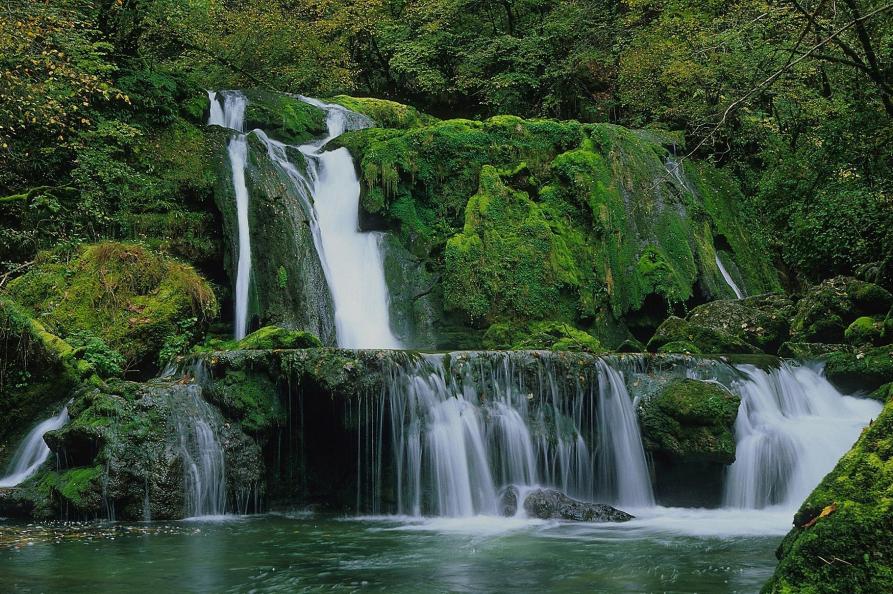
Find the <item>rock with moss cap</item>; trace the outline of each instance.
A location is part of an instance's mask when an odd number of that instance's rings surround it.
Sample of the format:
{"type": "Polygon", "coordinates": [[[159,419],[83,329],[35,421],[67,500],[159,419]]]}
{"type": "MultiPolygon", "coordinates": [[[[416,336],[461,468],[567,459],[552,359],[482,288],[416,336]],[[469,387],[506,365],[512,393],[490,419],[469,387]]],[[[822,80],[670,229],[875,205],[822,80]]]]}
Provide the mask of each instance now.
{"type": "Polygon", "coordinates": [[[669,384],[644,404],[641,413],[642,432],[646,449],[675,462],[702,461],[730,464],[735,460],[735,444],[733,428],[741,399],[717,383],[688,379],[682,379],[669,384]]]}
{"type": "Polygon", "coordinates": [[[234,348],[239,349],[292,349],[313,348],[322,346],[318,338],[311,334],[303,331],[290,330],[276,326],[267,326],[250,334],[236,343],[234,348]]]}
{"type": "Polygon", "coordinates": [[[858,318],[864,316],[882,316],[887,313],[893,304],[893,295],[880,286],[849,277],[839,276],[827,280],[809,289],[799,302],[791,327],[792,341],[799,342],[814,342],[837,343],[844,342],[846,328],[858,318]]]}
{"type": "Polygon", "coordinates": [[[253,89],[244,92],[249,101],[245,111],[245,125],[247,130],[260,128],[273,139],[292,145],[304,144],[313,139],[324,137],[327,131],[325,111],[290,95],[263,90],[253,89]]]}
{"type": "Polygon", "coordinates": [[[852,350],[851,346],[844,344],[832,344],[809,342],[799,342],[787,341],[781,345],[777,353],[781,357],[802,360],[817,360],[833,353],[842,352],[848,352],[852,350]]]}
{"type": "Polygon", "coordinates": [[[372,120],[374,125],[382,128],[405,129],[420,127],[437,122],[437,118],[424,113],[411,106],[388,100],[364,97],[355,97],[344,95],[339,95],[329,100],[352,111],[366,116],[372,120]]]}
{"type": "Polygon", "coordinates": [[[861,316],[851,323],[845,331],[845,338],[848,343],[855,346],[878,345],[888,342],[893,342],[893,336],[889,336],[885,327],[885,319],[880,316],[861,316]]]}
{"type": "Polygon", "coordinates": [[[893,572],[890,567],[893,556],[893,523],[891,514],[893,486],[893,402],[888,402],[880,416],[864,430],[858,441],[808,497],[794,517],[794,526],[775,552],[779,562],[774,574],[763,589],[764,594],[817,593],[839,593],[870,594],[893,591],[893,572]]]}
{"type": "Polygon", "coordinates": [[[648,349],[653,352],[657,352],[663,347],[669,344],[692,346],[702,354],[756,354],[762,352],[758,348],[733,335],[693,323],[677,317],[670,317],[660,325],[648,343],[648,349]]]}
{"type": "Polygon", "coordinates": [[[893,344],[881,347],[869,348],[847,352],[837,352],[826,357],[825,373],[828,380],[844,393],[852,393],[860,391],[871,391],[886,383],[893,381],[893,344]]]}
{"type": "Polygon", "coordinates": [[[768,353],[774,353],[789,336],[789,320],[793,312],[793,304],[789,298],[779,294],[767,294],[736,300],[718,300],[695,307],[686,317],[688,322],[734,336],[768,353]]]}

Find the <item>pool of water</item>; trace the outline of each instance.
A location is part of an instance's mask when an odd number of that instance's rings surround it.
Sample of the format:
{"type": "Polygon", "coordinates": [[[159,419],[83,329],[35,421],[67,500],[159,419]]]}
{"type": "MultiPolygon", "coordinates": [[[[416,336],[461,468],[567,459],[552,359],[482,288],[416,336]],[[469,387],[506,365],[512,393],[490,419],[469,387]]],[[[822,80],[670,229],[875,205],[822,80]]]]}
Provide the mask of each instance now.
{"type": "Polygon", "coordinates": [[[622,524],[579,524],[482,517],[464,519],[342,518],[304,513],[198,519],[166,523],[73,523],[25,524],[0,520],[0,573],[3,591],[22,592],[382,592],[394,593],[439,592],[611,592],[705,592],[710,593],[757,592],[775,568],[774,550],[790,525],[791,512],[715,511],[659,509],[640,511],[636,520],[622,524]]]}

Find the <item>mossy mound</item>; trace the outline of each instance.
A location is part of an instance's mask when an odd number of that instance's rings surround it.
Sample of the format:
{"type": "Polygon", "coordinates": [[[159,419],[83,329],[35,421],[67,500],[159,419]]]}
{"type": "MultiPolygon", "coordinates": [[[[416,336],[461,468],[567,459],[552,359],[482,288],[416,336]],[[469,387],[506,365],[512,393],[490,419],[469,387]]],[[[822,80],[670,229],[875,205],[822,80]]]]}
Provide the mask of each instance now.
{"type": "Polygon", "coordinates": [[[696,307],[686,316],[686,320],[694,324],[734,336],[768,353],[774,353],[788,337],[789,329],[789,320],[793,311],[793,304],[786,296],[778,294],[768,294],[737,300],[723,300],[715,301],[696,307]]]}
{"type": "Polygon", "coordinates": [[[844,393],[852,393],[858,391],[871,391],[893,380],[893,345],[871,348],[855,351],[833,353],[826,357],[825,373],[828,380],[844,393]]]}
{"type": "Polygon", "coordinates": [[[275,326],[267,326],[250,334],[238,342],[235,348],[240,349],[290,349],[313,348],[322,346],[318,338],[306,332],[290,330],[275,326]]]}
{"type": "Polygon", "coordinates": [[[815,342],[838,343],[844,342],[845,331],[849,325],[861,316],[882,316],[888,312],[893,304],[893,295],[878,285],[858,280],[850,277],[839,276],[827,280],[811,288],[797,304],[797,310],[791,326],[792,340],[799,342],[815,342]]]}
{"type": "Polygon", "coordinates": [[[73,389],[83,380],[92,376],[93,368],[79,357],[74,348],[52,333],[8,299],[0,298],[0,467],[23,435],[29,430],[36,418],[49,416],[50,411],[59,407],[68,399],[73,389]]]}
{"type": "Polygon", "coordinates": [[[661,324],[647,345],[649,350],[653,352],[681,352],[661,350],[664,346],[676,344],[673,348],[678,348],[683,345],[687,348],[693,347],[696,351],[705,354],[757,354],[761,352],[758,348],[748,343],[734,335],[696,324],[677,317],[670,317],[661,324]]]}
{"type": "Polygon", "coordinates": [[[424,113],[411,106],[388,100],[364,97],[355,97],[344,95],[339,95],[329,100],[329,101],[366,116],[372,120],[375,126],[384,128],[401,129],[417,128],[437,122],[437,118],[424,113]]]}
{"type": "Polygon", "coordinates": [[[763,589],[764,593],[778,594],[799,593],[807,594],[834,593],[871,594],[893,591],[893,510],[893,402],[888,402],[880,416],[865,429],[855,446],[838,463],[801,506],[794,518],[794,527],[785,538],[776,552],[779,562],[774,575],[763,589]]]}
{"type": "Polygon", "coordinates": [[[517,325],[502,323],[492,325],[487,331],[483,338],[484,347],[488,349],[506,349],[519,350],[540,349],[576,351],[584,351],[596,353],[604,350],[598,339],[583,331],[564,323],[556,322],[534,322],[529,324],[517,325]]]}
{"type": "Polygon", "coordinates": [[[671,382],[643,405],[640,415],[644,442],[647,449],[676,463],[697,462],[715,462],[721,464],[731,464],[735,458],[734,422],[737,416],[740,398],[717,383],[688,379],[671,382]]]}
{"type": "Polygon", "coordinates": [[[893,342],[893,336],[888,335],[885,326],[885,319],[880,316],[862,316],[853,321],[847,328],[844,334],[846,341],[850,344],[855,346],[870,345],[879,345],[885,342],[893,342]]]}
{"type": "Polygon", "coordinates": [[[797,342],[789,341],[784,343],[779,347],[778,354],[781,357],[802,360],[815,360],[820,359],[829,354],[840,352],[849,352],[852,348],[844,344],[832,344],[808,342],[797,342]]]}
{"type": "MultiPolygon", "coordinates": [[[[403,245],[439,282],[435,290],[448,314],[461,317],[466,325],[481,328],[497,323],[524,323],[549,319],[588,329],[597,337],[609,317],[622,323],[646,315],[650,333],[670,310],[690,301],[732,296],[716,264],[717,249],[748,291],[755,294],[779,287],[765,249],[745,229],[740,192],[726,175],[702,164],[688,164],[684,174],[674,175],[668,170],[669,152],[654,135],[613,126],[498,116],[484,121],[446,120],[407,129],[377,128],[348,132],[334,142],[351,150],[362,171],[361,210],[380,228],[390,228],[403,245]]],[[[611,344],[618,344],[630,334],[622,330],[611,344]]]]}
{"type": "Polygon", "coordinates": [[[129,370],[147,375],[154,373],[158,363],[158,356],[167,341],[183,332],[183,320],[192,320],[200,327],[217,315],[218,305],[212,288],[192,267],[136,244],[111,242],[83,245],[72,256],[44,253],[30,271],[9,284],[7,293],[52,331],[64,336],[84,331],[100,338],[124,357],[129,370]]]}
{"type": "Polygon", "coordinates": [[[324,137],[327,130],[325,111],[289,95],[262,90],[253,89],[244,92],[248,100],[245,113],[245,126],[248,131],[257,128],[264,130],[269,137],[287,144],[296,145],[303,144],[315,138],[324,137]]]}

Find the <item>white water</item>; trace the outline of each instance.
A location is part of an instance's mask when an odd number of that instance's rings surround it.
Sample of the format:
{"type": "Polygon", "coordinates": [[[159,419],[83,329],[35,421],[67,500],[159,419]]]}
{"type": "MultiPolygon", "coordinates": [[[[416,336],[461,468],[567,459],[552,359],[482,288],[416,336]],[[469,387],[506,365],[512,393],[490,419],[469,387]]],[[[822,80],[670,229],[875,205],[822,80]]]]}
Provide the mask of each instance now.
{"type": "Polygon", "coordinates": [[[56,415],[41,422],[28,433],[14,454],[7,468],[7,475],[0,479],[0,487],[15,487],[34,474],[50,455],[51,451],[44,441],[43,437],[47,432],[58,429],[65,425],[69,419],[67,405],[56,415]]]}
{"type": "Polygon", "coordinates": [[[508,353],[429,355],[391,368],[383,396],[360,400],[352,419],[372,428],[358,443],[358,506],[379,513],[384,449],[390,445],[398,513],[413,516],[427,514],[456,517],[497,514],[500,490],[507,485],[517,485],[522,494],[534,486],[552,486],[580,499],[637,507],[653,504],[653,497],[633,403],[619,372],[601,361],[587,371],[586,379],[569,383],[549,366],[543,367],[538,378],[526,381],[508,353]],[[596,435],[600,437],[594,452],[586,443],[596,435]],[[383,442],[387,433],[391,443],[383,442]]]}
{"type": "Polygon", "coordinates": [[[235,338],[240,339],[246,336],[251,267],[251,249],[248,210],[249,195],[245,179],[245,168],[247,160],[247,136],[244,132],[244,116],[248,98],[236,91],[221,92],[223,102],[218,101],[215,92],[208,91],[211,106],[208,125],[218,125],[232,129],[240,133],[233,136],[228,143],[228,153],[231,167],[233,186],[236,199],[238,234],[239,241],[238,250],[237,276],[235,294],[235,314],[234,318],[235,338]]]}
{"type": "Polygon", "coordinates": [[[736,443],[736,460],[729,470],[724,502],[727,507],[757,509],[775,506],[794,511],[857,439],[863,427],[881,412],[881,404],[872,400],[843,396],[814,368],[785,366],[768,372],[749,365],[738,366],[747,377],[738,387],[742,400],[735,426],[736,443]]]}
{"type": "Polygon", "coordinates": [[[305,145],[299,148],[308,157],[308,174],[311,183],[316,225],[314,236],[332,296],[335,309],[335,321],[338,346],[346,348],[380,348],[395,349],[401,346],[390,327],[389,298],[384,272],[380,233],[361,232],[359,228],[359,207],[360,185],[351,155],[345,148],[323,151],[325,144],[345,131],[350,123],[351,113],[342,107],[307,98],[301,99],[326,111],[328,136],[320,141],[305,145]]]}
{"type": "Polygon", "coordinates": [[[216,435],[213,409],[201,398],[201,388],[197,385],[189,385],[188,390],[189,399],[182,414],[177,417],[176,422],[177,437],[184,468],[185,506],[186,516],[191,517],[218,516],[226,513],[226,489],[224,453],[216,435]]]}
{"type": "Polygon", "coordinates": [[[715,254],[715,261],[726,283],[733,291],[738,299],[743,299],[745,296],[741,289],[737,285],[729,273],[724,266],[718,254],[715,254]]]}

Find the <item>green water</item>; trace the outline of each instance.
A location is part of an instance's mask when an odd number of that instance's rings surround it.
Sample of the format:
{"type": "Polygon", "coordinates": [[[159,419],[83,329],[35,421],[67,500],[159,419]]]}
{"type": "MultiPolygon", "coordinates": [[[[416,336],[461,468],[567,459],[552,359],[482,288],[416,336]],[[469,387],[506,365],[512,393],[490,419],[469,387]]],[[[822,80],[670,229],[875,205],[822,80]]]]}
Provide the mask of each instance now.
{"type": "Polygon", "coordinates": [[[136,524],[71,524],[28,525],[0,521],[0,589],[5,592],[382,592],[394,593],[437,592],[687,592],[757,592],[775,567],[774,552],[784,528],[779,518],[748,520],[746,514],[724,517],[670,512],[661,517],[614,525],[581,525],[482,518],[417,522],[388,519],[340,519],[335,517],[266,515],[223,521],[194,521],[136,524]]]}

